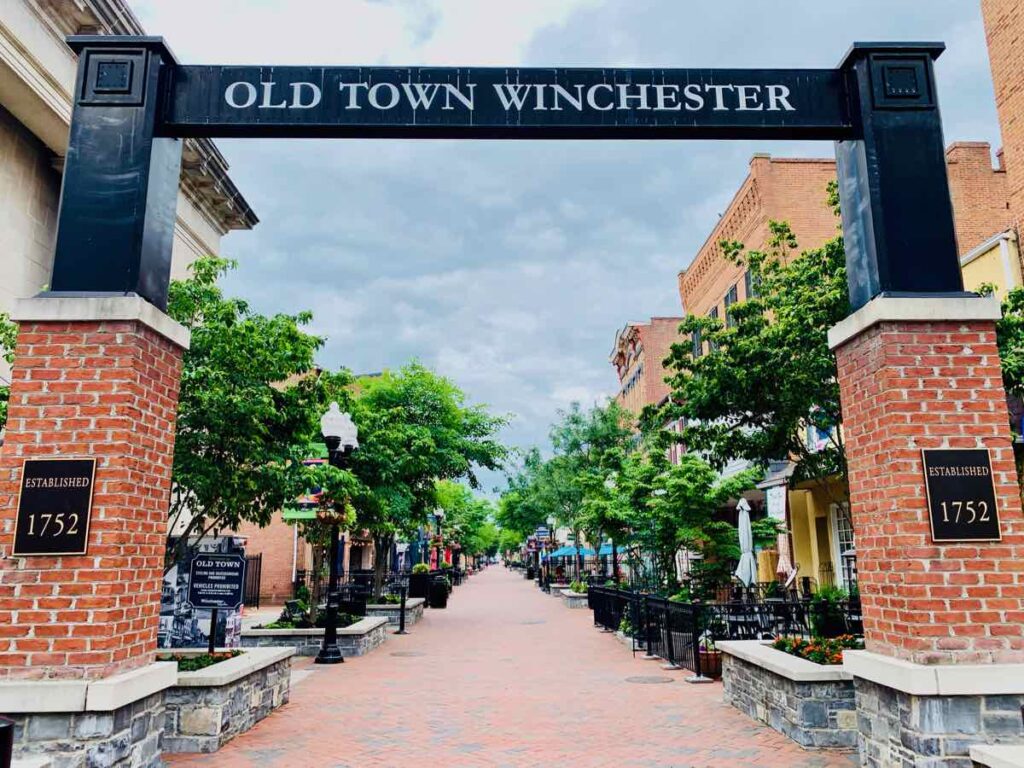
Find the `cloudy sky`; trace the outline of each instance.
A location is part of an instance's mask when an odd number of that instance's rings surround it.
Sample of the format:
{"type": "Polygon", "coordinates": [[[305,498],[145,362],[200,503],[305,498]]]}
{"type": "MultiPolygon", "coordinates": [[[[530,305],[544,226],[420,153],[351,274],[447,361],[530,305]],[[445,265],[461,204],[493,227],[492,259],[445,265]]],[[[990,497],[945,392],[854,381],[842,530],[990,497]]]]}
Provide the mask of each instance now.
{"type": "MultiPolygon", "coordinates": [[[[617,329],[628,321],[680,313],[675,274],[688,264],[746,174],[751,153],[831,157],[830,144],[753,142],[638,142],[220,141],[234,178],[262,220],[254,232],[231,234],[223,248],[242,265],[228,287],[266,312],[313,309],[316,331],[329,338],[320,361],[362,372],[382,370],[416,358],[458,382],[472,398],[514,418],[506,439],[520,447],[542,442],[557,411],[575,400],[588,403],[614,392],[618,384],[607,359],[617,329]]],[[[163,35],[184,63],[727,67],[834,67],[853,40],[942,40],[950,47],[937,66],[947,139],[1000,142],[978,0],[411,0],[135,0],[133,4],[149,33],[163,35]]]]}

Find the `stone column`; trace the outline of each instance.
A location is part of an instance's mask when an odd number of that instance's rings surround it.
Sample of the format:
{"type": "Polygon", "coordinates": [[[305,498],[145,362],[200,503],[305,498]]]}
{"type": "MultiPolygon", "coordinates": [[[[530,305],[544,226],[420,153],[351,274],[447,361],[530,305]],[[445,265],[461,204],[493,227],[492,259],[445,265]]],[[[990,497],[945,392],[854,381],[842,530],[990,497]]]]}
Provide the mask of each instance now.
{"type": "Polygon", "coordinates": [[[1024,700],[1024,522],[995,332],[1000,307],[993,298],[897,298],[881,296],[873,300],[830,331],[830,343],[837,357],[864,623],[866,651],[846,653],[846,666],[856,677],[862,764],[872,766],[904,765],[963,766],[970,743],[1024,739],[1021,710],[1024,700]],[[939,543],[932,540],[921,449],[980,448],[989,449],[1002,537],[1000,541],[939,543]]]}
{"type": "Polygon", "coordinates": [[[108,298],[38,298],[20,302],[13,316],[20,322],[6,436],[0,459],[0,679],[101,679],[147,665],[155,659],[179,380],[189,332],[137,296],[108,298]],[[11,555],[24,460],[31,458],[97,458],[87,549],[85,555],[17,557],[11,555]]]}

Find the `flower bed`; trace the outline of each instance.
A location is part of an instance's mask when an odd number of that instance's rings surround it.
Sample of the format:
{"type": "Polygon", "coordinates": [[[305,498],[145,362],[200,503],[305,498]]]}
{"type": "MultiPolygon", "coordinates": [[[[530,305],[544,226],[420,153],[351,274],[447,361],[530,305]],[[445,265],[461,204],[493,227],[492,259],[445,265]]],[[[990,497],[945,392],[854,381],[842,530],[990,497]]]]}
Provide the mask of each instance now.
{"type": "Polygon", "coordinates": [[[835,638],[816,638],[810,640],[798,637],[777,637],[773,642],[771,647],[775,649],[820,665],[841,665],[843,661],[843,650],[860,650],[864,647],[862,641],[850,635],[842,635],[835,638]]]}
{"type": "MultiPolygon", "coordinates": [[[[389,603],[367,604],[366,613],[368,617],[385,617],[391,626],[400,626],[401,605],[389,603]]],[[[419,621],[423,617],[426,600],[422,598],[408,598],[406,602],[406,625],[411,626],[419,621]]]]}
{"type": "MultiPolygon", "coordinates": [[[[179,671],[176,685],[166,690],[165,698],[166,713],[162,749],[168,753],[214,752],[237,735],[246,731],[288,700],[290,687],[291,657],[294,652],[291,648],[259,648],[234,653],[228,658],[220,658],[203,668],[192,671],[179,671]]],[[[210,654],[185,652],[175,656],[199,659],[210,654]]],[[[225,657],[227,653],[219,653],[215,656],[225,657]]]]}
{"type": "MultiPolygon", "coordinates": [[[[316,656],[321,646],[325,630],[321,628],[297,628],[269,629],[256,627],[242,630],[241,640],[243,648],[256,647],[292,647],[298,656],[316,656]]],[[[364,618],[337,631],[337,641],[343,657],[351,657],[365,655],[383,643],[387,637],[388,618],[381,616],[364,618]]]]}
{"type": "Polygon", "coordinates": [[[201,670],[220,662],[235,658],[241,654],[241,650],[230,650],[212,653],[204,653],[199,655],[189,654],[180,654],[162,655],[158,657],[158,661],[175,661],[179,672],[192,672],[201,670]]]}
{"type": "Polygon", "coordinates": [[[759,641],[730,641],[716,643],[722,654],[724,700],[744,713],[782,733],[806,748],[842,749],[850,750],[856,747],[858,731],[853,676],[841,665],[818,664],[801,657],[774,648],[759,641]]]}
{"type": "Polygon", "coordinates": [[[560,595],[564,604],[569,608],[573,609],[588,608],[588,596],[586,592],[580,593],[570,589],[560,590],[560,595]]]}

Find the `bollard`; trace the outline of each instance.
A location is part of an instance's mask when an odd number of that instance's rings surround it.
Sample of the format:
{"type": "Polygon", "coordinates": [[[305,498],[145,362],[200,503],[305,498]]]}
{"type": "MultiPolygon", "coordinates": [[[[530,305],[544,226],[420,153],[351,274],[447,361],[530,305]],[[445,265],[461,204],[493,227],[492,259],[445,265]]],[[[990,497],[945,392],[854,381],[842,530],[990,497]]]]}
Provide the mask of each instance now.
{"type": "Polygon", "coordinates": [[[0,717],[0,768],[11,768],[13,755],[13,749],[15,722],[5,717],[0,717]]]}
{"type": "Polygon", "coordinates": [[[398,631],[394,634],[401,635],[405,635],[409,633],[406,630],[406,611],[407,587],[403,585],[400,588],[400,623],[398,631]]]}

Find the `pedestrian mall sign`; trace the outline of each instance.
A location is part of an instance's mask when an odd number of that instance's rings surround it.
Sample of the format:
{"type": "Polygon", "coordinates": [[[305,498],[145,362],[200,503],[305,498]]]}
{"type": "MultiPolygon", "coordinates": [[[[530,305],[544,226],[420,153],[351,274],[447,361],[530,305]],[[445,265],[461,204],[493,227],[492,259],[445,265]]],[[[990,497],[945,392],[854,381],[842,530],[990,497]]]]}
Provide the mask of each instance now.
{"type": "Polygon", "coordinates": [[[184,66],[177,71],[163,125],[178,135],[251,135],[254,130],[275,134],[387,135],[500,138],[556,137],[598,138],[742,135],[743,131],[768,131],[793,138],[830,129],[853,136],[853,122],[839,70],[773,70],[759,71],[652,69],[388,68],[366,67],[236,67],[184,66]]]}
{"type": "Polygon", "coordinates": [[[944,46],[939,43],[855,44],[836,69],[533,68],[302,66],[196,66],[180,64],[160,37],[74,36],[68,42],[80,56],[49,295],[140,295],[160,309],[166,308],[183,138],[196,137],[479,139],[809,139],[835,141],[851,299],[855,310],[882,292],[960,294],[962,287],[933,67],[944,46]]]}

